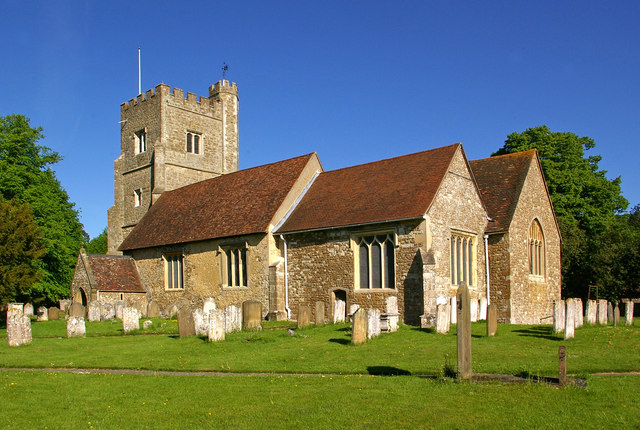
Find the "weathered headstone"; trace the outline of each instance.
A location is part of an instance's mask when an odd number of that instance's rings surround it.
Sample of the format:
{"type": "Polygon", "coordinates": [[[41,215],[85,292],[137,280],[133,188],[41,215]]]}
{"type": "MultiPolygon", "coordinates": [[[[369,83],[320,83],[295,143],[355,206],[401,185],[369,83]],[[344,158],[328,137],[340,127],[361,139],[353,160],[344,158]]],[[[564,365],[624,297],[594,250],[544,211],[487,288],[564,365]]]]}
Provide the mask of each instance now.
{"type": "Polygon", "coordinates": [[[73,303],[72,303],[69,309],[69,316],[72,317],[81,317],[84,321],[85,313],[85,309],[83,305],[79,302],[75,302],[73,303]]]}
{"type": "Polygon", "coordinates": [[[614,316],[613,318],[614,326],[618,326],[620,322],[620,312],[618,304],[616,304],[613,312],[614,316]]]}
{"type": "Polygon", "coordinates": [[[6,323],[8,344],[10,346],[18,346],[31,343],[32,339],[31,326],[31,319],[23,314],[23,303],[9,303],[7,311],[7,319],[6,323]]]}
{"type": "Polygon", "coordinates": [[[477,322],[478,320],[478,300],[473,298],[472,298],[470,302],[470,314],[471,322],[477,322]]]}
{"type": "Polygon", "coordinates": [[[611,324],[614,323],[614,310],[612,302],[608,302],[607,305],[607,324],[611,324]]]}
{"type": "Polygon", "coordinates": [[[451,324],[457,324],[457,296],[454,296],[450,298],[451,318],[450,320],[451,324]]]}
{"type": "Polygon", "coordinates": [[[630,326],[633,325],[634,301],[628,300],[625,303],[625,324],[630,326]]]}
{"type": "Polygon", "coordinates": [[[34,315],[34,309],[32,304],[30,303],[26,303],[24,306],[23,311],[23,315],[27,316],[29,317],[34,315]]]}
{"type": "Polygon", "coordinates": [[[152,301],[148,303],[147,310],[147,317],[150,318],[156,318],[160,317],[160,310],[158,305],[156,301],[152,301]]]}
{"type": "Polygon", "coordinates": [[[598,300],[597,315],[597,324],[604,325],[608,324],[607,313],[607,301],[605,300],[598,300]]]}
{"type": "Polygon", "coordinates": [[[122,322],[123,324],[123,330],[125,334],[131,331],[140,329],[139,318],[140,314],[137,308],[131,307],[125,307],[123,310],[122,322]]]}
{"type": "Polygon", "coordinates": [[[332,323],[340,323],[345,321],[346,305],[345,301],[339,299],[335,299],[333,303],[333,308],[332,323]]]}
{"type": "Polygon", "coordinates": [[[450,310],[448,304],[438,304],[436,307],[436,332],[444,334],[448,333],[450,325],[450,310]]]}
{"type": "Polygon", "coordinates": [[[225,332],[227,333],[242,330],[242,308],[238,307],[234,305],[229,305],[225,310],[225,332]]]}
{"type": "Polygon", "coordinates": [[[460,379],[470,379],[472,375],[471,333],[471,298],[466,283],[462,283],[458,289],[457,296],[457,365],[458,373],[457,377],[460,379]]]}
{"type": "Polygon", "coordinates": [[[352,338],[351,342],[355,345],[361,344],[365,342],[367,338],[367,317],[366,313],[364,309],[359,309],[353,314],[352,321],[352,338]]]}
{"type": "Polygon", "coordinates": [[[56,307],[50,307],[48,310],[48,320],[52,321],[54,320],[58,320],[60,315],[60,309],[59,309],[56,307]]]}
{"type": "Polygon", "coordinates": [[[37,321],[48,321],[48,309],[44,306],[39,306],[37,310],[37,321]]]}
{"type": "Polygon", "coordinates": [[[71,304],[71,300],[69,299],[62,299],[60,300],[59,301],[59,308],[61,313],[67,313],[69,308],[71,304]]]}
{"type": "Polygon", "coordinates": [[[559,383],[560,387],[565,385],[567,380],[566,373],[566,347],[564,346],[559,346],[558,354],[559,362],[559,383]]]}
{"type": "Polygon", "coordinates": [[[111,320],[115,318],[116,314],[115,309],[113,305],[109,303],[101,303],[100,307],[101,315],[101,319],[102,321],[111,320]]]}
{"type": "Polygon", "coordinates": [[[70,316],[67,321],[67,338],[76,337],[82,337],[86,335],[86,326],[84,317],[70,316]]]}
{"type": "Polygon", "coordinates": [[[172,319],[175,317],[177,317],[179,310],[178,306],[175,304],[174,304],[170,306],[167,312],[167,314],[168,318],[172,319]]]}
{"type": "Polygon", "coordinates": [[[7,318],[12,315],[24,315],[24,307],[23,303],[19,303],[13,302],[15,303],[8,303],[7,306],[7,318]]]}
{"type": "Polygon", "coordinates": [[[212,297],[208,297],[204,299],[203,304],[202,310],[204,315],[208,315],[211,310],[217,309],[217,307],[215,301],[212,297]]]}
{"type": "Polygon", "coordinates": [[[92,322],[96,321],[100,321],[101,314],[100,309],[100,302],[96,301],[92,301],[88,304],[87,311],[87,317],[88,321],[92,322]]]}
{"type": "Polygon", "coordinates": [[[143,329],[146,330],[150,328],[153,324],[154,323],[150,320],[147,320],[143,321],[143,329]]]}
{"type": "Polygon", "coordinates": [[[487,312],[487,336],[491,337],[496,335],[497,329],[497,306],[494,304],[489,304],[487,312]]]}
{"type": "Polygon", "coordinates": [[[598,306],[596,301],[594,300],[588,300],[586,305],[586,309],[585,313],[587,321],[587,324],[591,325],[595,325],[597,322],[598,306]]]}
{"type": "Polygon", "coordinates": [[[217,341],[221,341],[225,339],[225,314],[224,310],[220,309],[210,309],[208,317],[208,328],[207,333],[209,342],[217,341]]]}
{"type": "Polygon", "coordinates": [[[367,338],[370,339],[379,336],[381,332],[380,325],[380,311],[377,309],[368,309],[366,313],[367,315],[367,338]]]}
{"type": "Polygon", "coordinates": [[[298,329],[308,326],[310,323],[311,312],[311,308],[309,306],[305,305],[300,305],[298,308],[297,325],[298,329]]]}
{"type": "Polygon", "coordinates": [[[385,301],[386,314],[385,317],[387,321],[387,331],[391,332],[395,332],[398,330],[399,320],[399,315],[397,301],[397,296],[389,296],[385,301]]]}
{"type": "Polygon", "coordinates": [[[349,311],[348,313],[349,317],[352,317],[355,313],[360,307],[360,305],[356,304],[351,304],[349,307],[349,311]]]}
{"type": "Polygon", "coordinates": [[[479,301],[479,320],[486,320],[487,318],[487,300],[485,297],[481,297],[479,301]]]}
{"type": "Polygon", "coordinates": [[[575,300],[569,298],[566,302],[565,320],[564,335],[564,340],[574,338],[575,334],[575,315],[576,313],[575,300]]]}
{"type": "Polygon", "coordinates": [[[194,322],[193,317],[193,313],[186,307],[179,309],[177,316],[179,335],[181,337],[187,337],[196,335],[194,322]]]}
{"type": "Polygon", "coordinates": [[[195,334],[199,336],[204,336],[208,335],[209,325],[209,310],[205,315],[202,309],[198,308],[193,312],[193,318],[195,334]]]}
{"type": "Polygon", "coordinates": [[[575,300],[574,298],[576,310],[576,319],[575,328],[578,328],[583,326],[584,322],[584,312],[582,300],[583,299],[577,298],[575,300]]]}
{"type": "Polygon", "coordinates": [[[242,303],[243,325],[243,330],[262,330],[262,306],[261,302],[257,301],[246,301],[242,303]]]}
{"type": "Polygon", "coordinates": [[[561,333],[565,330],[564,324],[565,326],[565,304],[564,300],[554,300],[553,305],[553,333],[561,333]]]}
{"type": "Polygon", "coordinates": [[[315,304],[315,312],[314,317],[316,326],[323,325],[326,323],[325,316],[325,303],[322,301],[316,301],[315,304]]]}
{"type": "Polygon", "coordinates": [[[114,307],[115,317],[119,319],[122,319],[122,313],[123,309],[127,306],[123,300],[119,300],[114,303],[114,307]]]}

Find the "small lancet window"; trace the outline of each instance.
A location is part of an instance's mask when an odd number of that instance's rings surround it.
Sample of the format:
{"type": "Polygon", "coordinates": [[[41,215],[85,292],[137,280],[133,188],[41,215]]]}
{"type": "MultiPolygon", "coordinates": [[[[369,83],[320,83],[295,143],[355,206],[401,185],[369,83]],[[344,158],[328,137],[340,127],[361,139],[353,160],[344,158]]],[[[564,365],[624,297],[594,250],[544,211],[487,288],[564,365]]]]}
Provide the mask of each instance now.
{"type": "Polygon", "coordinates": [[[528,243],[529,263],[530,274],[534,276],[544,276],[545,271],[544,254],[544,239],[542,229],[538,220],[534,220],[530,226],[528,243]]]}

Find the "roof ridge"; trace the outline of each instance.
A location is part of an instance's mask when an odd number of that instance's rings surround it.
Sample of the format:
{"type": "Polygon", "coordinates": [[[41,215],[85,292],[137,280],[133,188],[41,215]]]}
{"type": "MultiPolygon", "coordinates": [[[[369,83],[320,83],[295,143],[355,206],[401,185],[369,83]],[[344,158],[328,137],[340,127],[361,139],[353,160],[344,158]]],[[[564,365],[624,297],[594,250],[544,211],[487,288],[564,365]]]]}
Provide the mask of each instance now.
{"type": "Polygon", "coordinates": [[[492,159],[494,160],[498,158],[513,157],[521,157],[526,155],[527,156],[533,155],[537,150],[536,148],[532,148],[532,149],[510,153],[497,155],[493,155],[488,157],[472,160],[469,160],[470,162],[487,160],[492,159]]]}

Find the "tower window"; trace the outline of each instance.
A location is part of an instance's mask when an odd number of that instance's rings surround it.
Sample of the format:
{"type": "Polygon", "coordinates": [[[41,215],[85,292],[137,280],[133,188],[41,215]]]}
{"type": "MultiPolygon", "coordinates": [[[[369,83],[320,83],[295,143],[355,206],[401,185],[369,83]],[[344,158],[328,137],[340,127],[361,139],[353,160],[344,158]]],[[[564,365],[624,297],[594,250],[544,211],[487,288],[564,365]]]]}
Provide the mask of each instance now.
{"type": "Polygon", "coordinates": [[[141,205],[142,203],[142,190],[140,189],[135,189],[134,192],[134,206],[137,207],[141,205]]]}
{"type": "Polygon", "coordinates": [[[187,132],[186,137],[186,152],[196,154],[200,154],[200,149],[201,133],[187,132]]]}
{"type": "Polygon", "coordinates": [[[135,139],[135,153],[137,154],[142,153],[146,151],[146,131],[147,130],[143,129],[138,131],[134,133],[135,139]]]}

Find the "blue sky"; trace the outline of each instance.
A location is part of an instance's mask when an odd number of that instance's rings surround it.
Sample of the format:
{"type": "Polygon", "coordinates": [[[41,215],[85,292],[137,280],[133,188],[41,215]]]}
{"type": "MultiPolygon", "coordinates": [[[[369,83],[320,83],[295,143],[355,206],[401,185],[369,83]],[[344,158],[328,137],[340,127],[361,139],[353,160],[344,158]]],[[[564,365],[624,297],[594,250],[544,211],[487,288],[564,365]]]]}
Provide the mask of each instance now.
{"type": "Polygon", "coordinates": [[[0,63],[0,116],[18,112],[31,118],[31,125],[44,127],[45,144],[65,157],[55,168],[59,179],[80,212],[81,220],[91,237],[98,235],[107,224],[106,210],[113,204],[113,162],[120,152],[120,104],[137,95],[137,47],[142,47],[142,91],[161,83],[206,96],[210,85],[221,78],[223,62],[229,64],[228,78],[238,84],[240,95],[240,168],[245,168],[315,151],[327,170],[462,142],[470,159],[486,157],[502,146],[508,134],[546,123],[554,131],[567,131],[595,139],[596,147],[587,154],[600,154],[609,178],[621,176],[623,193],[632,205],[640,203],[638,157],[640,153],[640,1],[550,1],[523,2],[365,1],[204,1],[174,2],[152,1],[3,1],[0,5],[0,38],[5,42],[0,63]]]}

